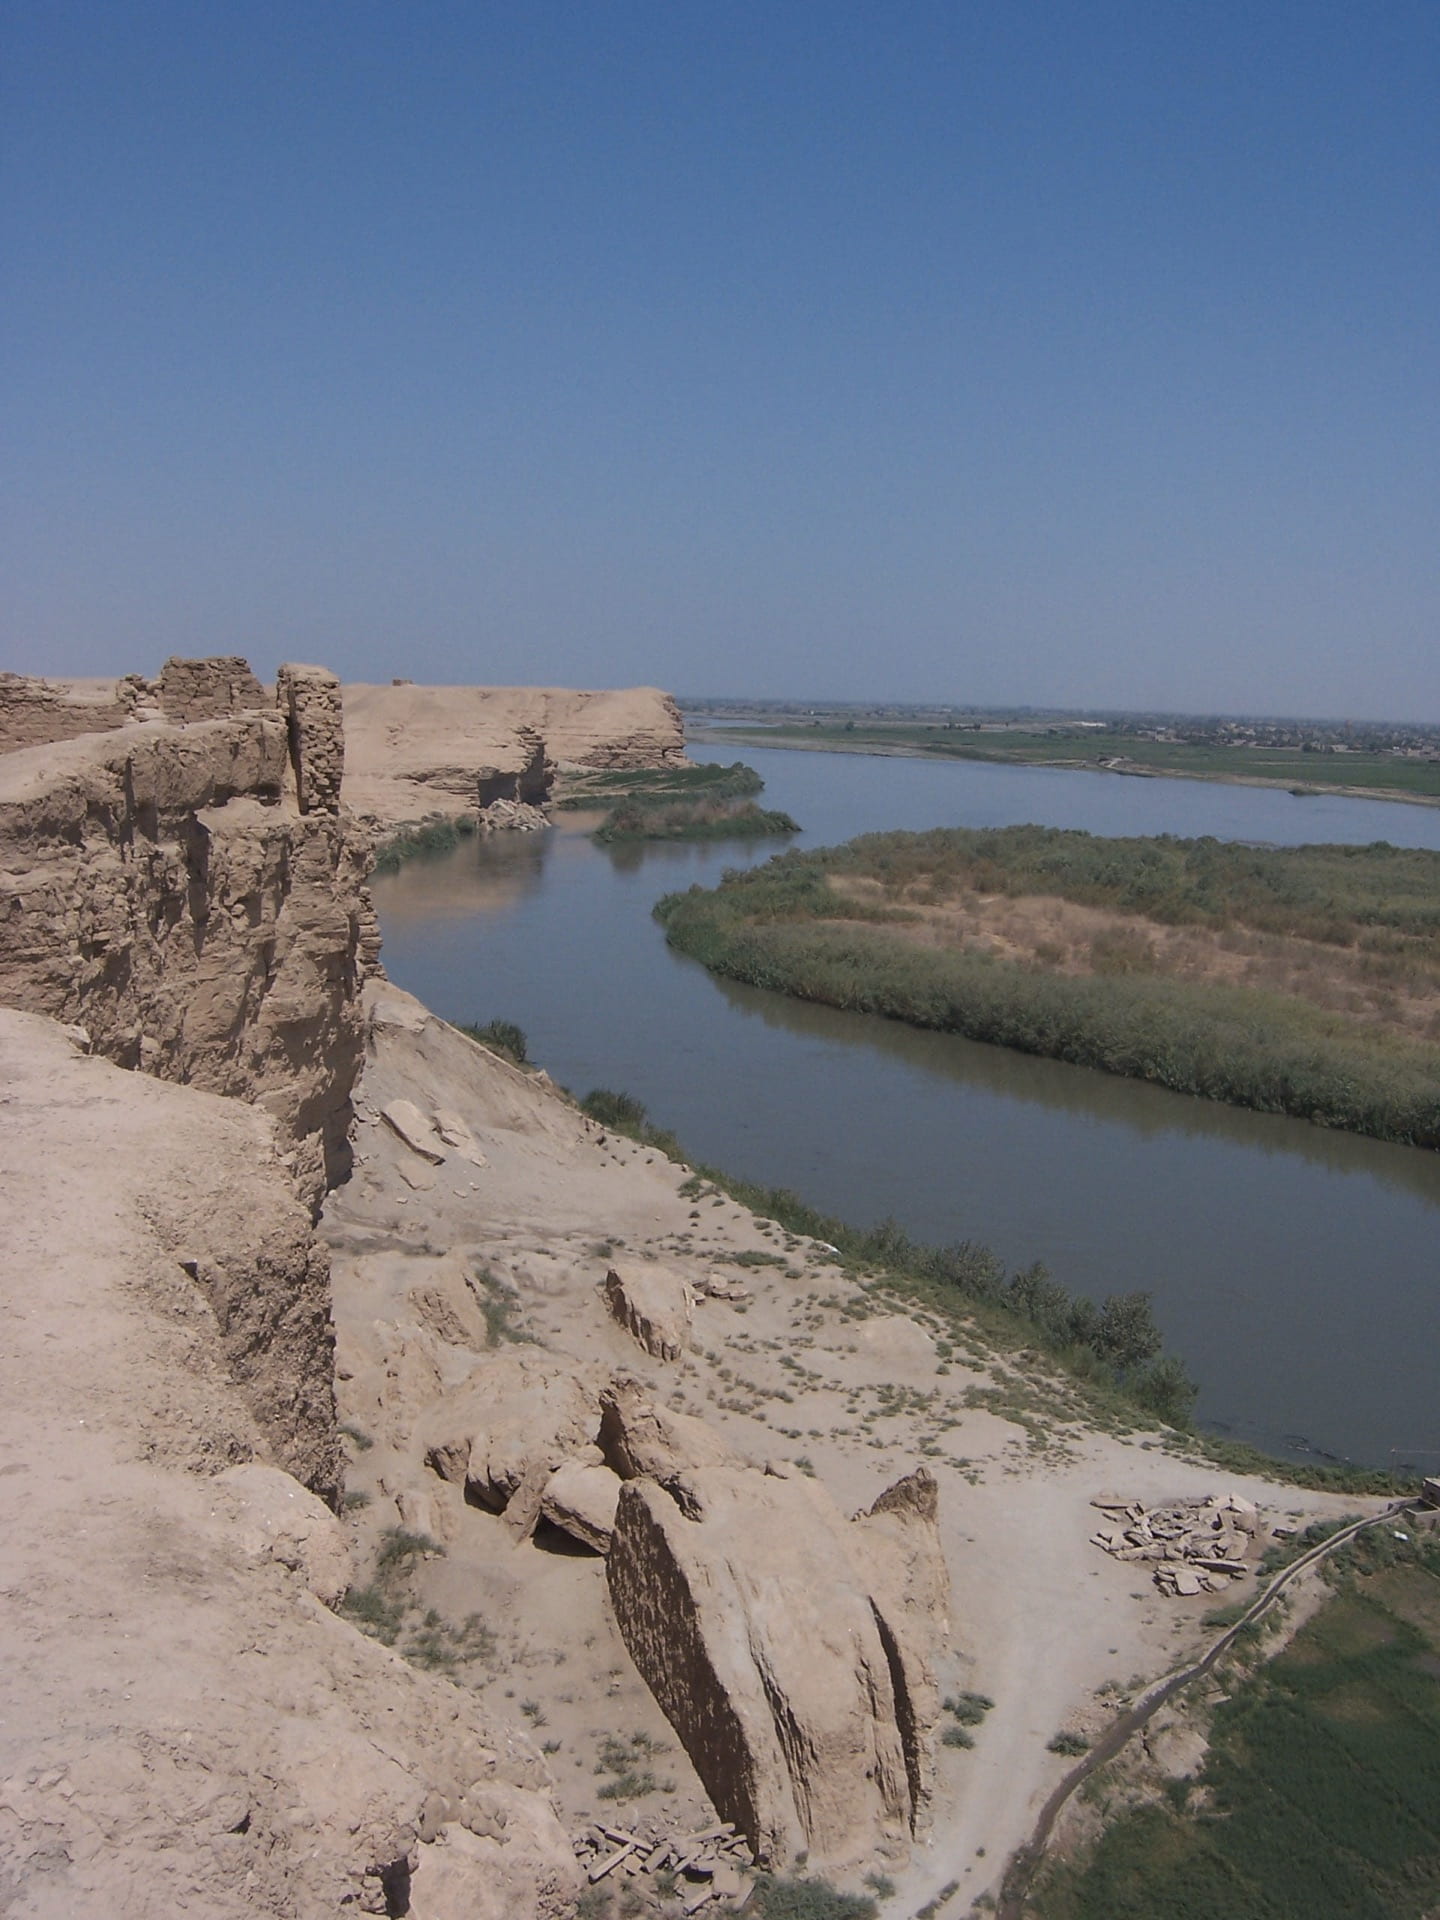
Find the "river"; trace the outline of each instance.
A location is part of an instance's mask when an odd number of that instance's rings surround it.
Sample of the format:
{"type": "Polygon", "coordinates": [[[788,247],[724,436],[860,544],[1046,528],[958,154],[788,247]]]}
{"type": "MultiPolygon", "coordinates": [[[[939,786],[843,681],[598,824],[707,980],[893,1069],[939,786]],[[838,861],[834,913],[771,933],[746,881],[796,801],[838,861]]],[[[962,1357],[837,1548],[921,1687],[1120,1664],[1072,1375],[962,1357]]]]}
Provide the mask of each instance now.
{"type": "MultiPolygon", "coordinates": [[[[861,1224],[892,1215],[921,1239],[986,1241],[1015,1266],[1041,1259],[1069,1287],[1095,1296],[1148,1288],[1167,1340],[1202,1385],[1197,1415],[1206,1427],[1286,1455],[1440,1467],[1440,1404],[1434,1348],[1440,1241],[1440,1154],[1364,1140],[866,1016],[840,1013],[717,980],[667,947],[649,912],[659,895],[770,856],[776,842],[595,848],[586,817],[562,815],[547,833],[495,836],[375,881],[389,975],[449,1019],[518,1021],[538,1062],[579,1094],[599,1084],[633,1093],[702,1160],[753,1179],[792,1187],[817,1206],[861,1224]]],[[[764,800],[803,822],[796,845],[827,845],[867,830],[1035,822],[1114,834],[1166,832],[1278,843],[1381,840],[1440,849],[1440,809],[1177,780],[835,753],[745,749],[768,783],[764,800]]],[[[730,760],[736,751],[706,744],[692,758],[730,760]]]]}

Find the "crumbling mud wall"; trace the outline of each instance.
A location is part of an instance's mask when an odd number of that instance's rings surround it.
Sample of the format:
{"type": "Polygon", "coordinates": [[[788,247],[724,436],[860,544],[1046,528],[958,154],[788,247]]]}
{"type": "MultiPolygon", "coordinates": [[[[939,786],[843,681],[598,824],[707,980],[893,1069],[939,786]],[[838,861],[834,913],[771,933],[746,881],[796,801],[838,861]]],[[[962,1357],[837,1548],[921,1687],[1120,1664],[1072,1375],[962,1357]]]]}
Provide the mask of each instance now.
{"type": "Polygon", "coordinates": [[[135,720],[138,703],[147,690],[137,676],[114,682],[105,681],[78,687],[35,677],[0,671],[0,753],[67,740],[83,734],[114,729],[135,720]]]}
{"type": "Polygon", "coordinates": [[[606,1573],[617,1624],[635,1663],[680,1738],[719,1813],[740,1827],[760,1861],[778,1865],[805,1856],[815,1865],[853,1867],[913,1838],[924,1822],[933,1784],[931,1741],[939,1706],[932,1663],[947,1624],[948,1587],[936,1529],[933,1479],[918,1473],[848,1527],[820,1486],[804,1478],[723,1465],[680,1469],[663,1484],[646,1476],[625,1482],[619,1494],[606,1573]]]}
{"type": "MultiPolygon", "coordinates": [[[[287,667],[281,675],[280,700],[197,721],[132,724],[0,756],[0,1002],[85,1027],[94,1049],[119,1064],[255,1102],[272,1116],[299,1190],[311,1205],[347,1170],[350,1094],[363,1059],[360,983],[378,964],[378,928],[365,884],[370,858],[368,835],[339,811],[343,751],[338,682],[321,668],[287,667]]],[[[252,677],[225,660],[215,676],[194,671],[200,663],[166,663],[184,668],[182,709],[238,696],[252,677]]]]}
{"type": "Polygon", "coordinates": [[[164,663],[159,682],[160,705],[165,719],[174,724],[188,724],[196,720],[223,718],[233,713],[267,707],[273,703],[265,688],[251,671],[247,661],[241,656],[213,656],[195,659],[171,657],[164,663]]]}

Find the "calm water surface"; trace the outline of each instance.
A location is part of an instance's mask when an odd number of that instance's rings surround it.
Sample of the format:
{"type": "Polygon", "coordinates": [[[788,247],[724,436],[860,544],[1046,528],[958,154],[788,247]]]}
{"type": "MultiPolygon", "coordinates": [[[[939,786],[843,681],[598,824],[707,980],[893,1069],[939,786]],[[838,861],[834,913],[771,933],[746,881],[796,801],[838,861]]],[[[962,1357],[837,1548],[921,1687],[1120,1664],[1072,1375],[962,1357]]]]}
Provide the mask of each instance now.
{"type": "MultiPolygon", "coordinates": [[[[667,948],[649,912],[659,895],[770,856],[775,844],[595,849],[580,816],[542,834],[499,836],[376,882],[390,976],[453,1020],[515,1019],[529,1034],[531,1055],[578,1093],[600,1084],[633,1092],[696,1156],[739,1174],[794,1188],[817,1206],[863,1224],[891,1215],[926,1240],[985,1240],[1016,1265],[1042,1259],[1066,1285],[1093,1295],[1150,1288],[1168,1341],[1203,1384],[1198,1413],[1206,1425],[1276,1450],[1385,1463],[1393,1449],[1433,1470],[1440,1465],[1440,1383],[1435,1356],[1440,1275],[1440,1157],[1243,1112],[1090,1071],[717,981],[667,948]]],[[[767,781],[766,803],[789,810],[808,829],[794,844],[820,846],[874,829],[1037,822],[1107,833],[1171,833],[1278,842],[1380,840],[1440,849],[1440,810],[1170,780],[782,750],[746,750],[767,781]]],[[[694,758],[730,760],[736,752],[697,745],[694,758]]]]}

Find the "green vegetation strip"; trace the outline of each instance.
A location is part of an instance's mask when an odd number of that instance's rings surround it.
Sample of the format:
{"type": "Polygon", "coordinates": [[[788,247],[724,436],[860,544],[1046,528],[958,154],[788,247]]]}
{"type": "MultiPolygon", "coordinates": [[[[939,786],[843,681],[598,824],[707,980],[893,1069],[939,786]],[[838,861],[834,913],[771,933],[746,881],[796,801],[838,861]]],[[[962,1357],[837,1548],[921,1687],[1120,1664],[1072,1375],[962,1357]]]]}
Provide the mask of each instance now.
{"type": "Polygon", "coordinates": [[[626,770],[571,776],[565,792],[556,804],[563,808],[608,806],[609,811],[593,837],[602,844],[650,840],[721,840],[798,832],[798,825],[787,813],[758,807],[753,797],[763,790],[764,781],[755,770],[738,761],[729,766],[705,765],[626,770]]]}
{"type": "Polygon", "coordinates": [[[753,798],[763,790],[764,781],[758,771],[739,761],[726,766],[712,763],[661,767],[575,772],[564,776],[564,784],[554,803],[559,810],[591,810],[624,802],[639,805],[663,806],[673,802],[705,799],[716,802],[753,798]]]}
{"type": "Polygon", "coordinates": [[[795,833],[801,830],[797,822],[784,811],[761,809],[751,801],[738,806],[718,805],[708,802],[695,803],[679,802],[662,807],[623,805],[613,808],[593,837],[602,844],[642,840],[725,840],[795,833]]]}
{"type": "Polygon", "coordinates": [[[373,871],[380,874],[392,874],[407,862],[418,858],[435,857],[450,852],[465,838],[473,837],[477,830],[477,821],[473,815],[465,814],[456,817],[434,816],[416,825],[403,828],[376,847],[373,871]]]}
{"type": "Polygon", "coordinates": [[[1199,741],[1164,741],[1116,728],[1081,731],[1059,727],[1041,729],[858,723],[792,724],[750,730],[742,725],[724,727],[724,738],[751,747],[820,747],[843,751],[897,753],[1005,764],[1037,764],[1104,770],[1113,760],[1125,763],[1115,770],[1282,785],[1301,793],[1339,788],[1362,789],[1390,799],[1440,800],[1440,762],[1375,752],[1324,753],[1297,746],[1235,746],[1199,741]]]}
{"type": "Polygon", "coordinates": [[[670,943],[720,974],[798,997],[1153,1082],[1167,1088],[1402,1143],[1440,1147],[1440,1048],[1277,992],[1145,973],[1067,975],[978,953],[918,946],[893,929],[919,917],[911,901],[922,888],[927,905],[963,901],[964,892],[1051,895],[1171,925],[1246,929],[1356,949],[1379,979],[1427,987],[1440,979],[1440,853],[1376,846],[1268,849],[1169,838],[1106,840],[1082,833],[1026,827],[867,836],[842,847],[779,856],[759,869],[727,874],[718,888],[668,895],[655,908],[670,943]],[[874,882],[881,898],[857,900],[835,891],[833,880],[874,882]]]}
{"type": "MultiPolygon", "coordinates": [[[[1030,1902],[1023,1888],[1037,1856],[1036,1842],[1013,1866],[999,1910],[1003,1920],[1032,1910],[1048,1920],[1230,1920],[1424,1920],[1440,1899],[1440,1632],[1440,1542],[1433,1533],[1416,1535],[1408,1516],[1393,1513],[1344,1532],[1293,1564],[1281,1578],[1287,1581],[1304,1563],[1333,1552],[1326,1578],[1339,1578],[1339,1591],[1298,1633],[1288,1647],[1216,1707],[1205,1764],[1197,1778],[1169,1781],[1166,1799],[1123,1812],[1079,1860],[1051,1863],[1030,1902]]],[[[1275,1597],[1278,1581],[1201,1663],[1142,1703],[1144,1717],[1213,1662],[1275,1597]]],[[[1064,1797],[1119,1746],[1108,1738],[1090,1764],[1063,1783],[1064,1797]]]]}

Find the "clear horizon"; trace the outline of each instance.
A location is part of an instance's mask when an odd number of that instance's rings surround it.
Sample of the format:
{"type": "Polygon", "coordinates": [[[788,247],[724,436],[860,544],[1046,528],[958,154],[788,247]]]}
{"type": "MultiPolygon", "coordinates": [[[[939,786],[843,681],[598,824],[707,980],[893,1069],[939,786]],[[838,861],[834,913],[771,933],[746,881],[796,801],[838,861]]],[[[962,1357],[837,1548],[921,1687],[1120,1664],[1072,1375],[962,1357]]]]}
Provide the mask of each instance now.
{"type": "Polygon", "coordinates": [[[5,666],[65,676],[156,670],[168,653],[242,652],[266,675],[284,658],[321,660],[350,681],[749,687],[749,697],[1012,707],[1440,722],[1440,9],[1416,0],[1361,11],[1328,0],[1170,9],[1021,0],[1002,9],[790,3],[477,10],[451,0],[288,7],[143,0],[114,14],[67,2],[11,14],[5,32],[0,233],[9,269],[0,353],[8,403],[0,539],[5,666]]]}
{"type": "Polygon", "coordinates": [[[808,706],[820,711],[839,710],[852,707],[873,710],[890,707],[901,711],[948,710],[996,715],[1025,713],[1062,718],[1112,717],[1308,724],[1324,726],[1414,726],[1425,729],[1440,726],[1440,722],[1385,714],[1327,714],[1297,711],[1105,706],[1067,707],[1029,701],[998,703],[969,703],[933,700],[900,701],[886,696],[833,698],[818,695],[766,696],[741,693],[707,694],[666,688],[682,709],[723,705],[728,702],[783,706],[808,706]]]}

